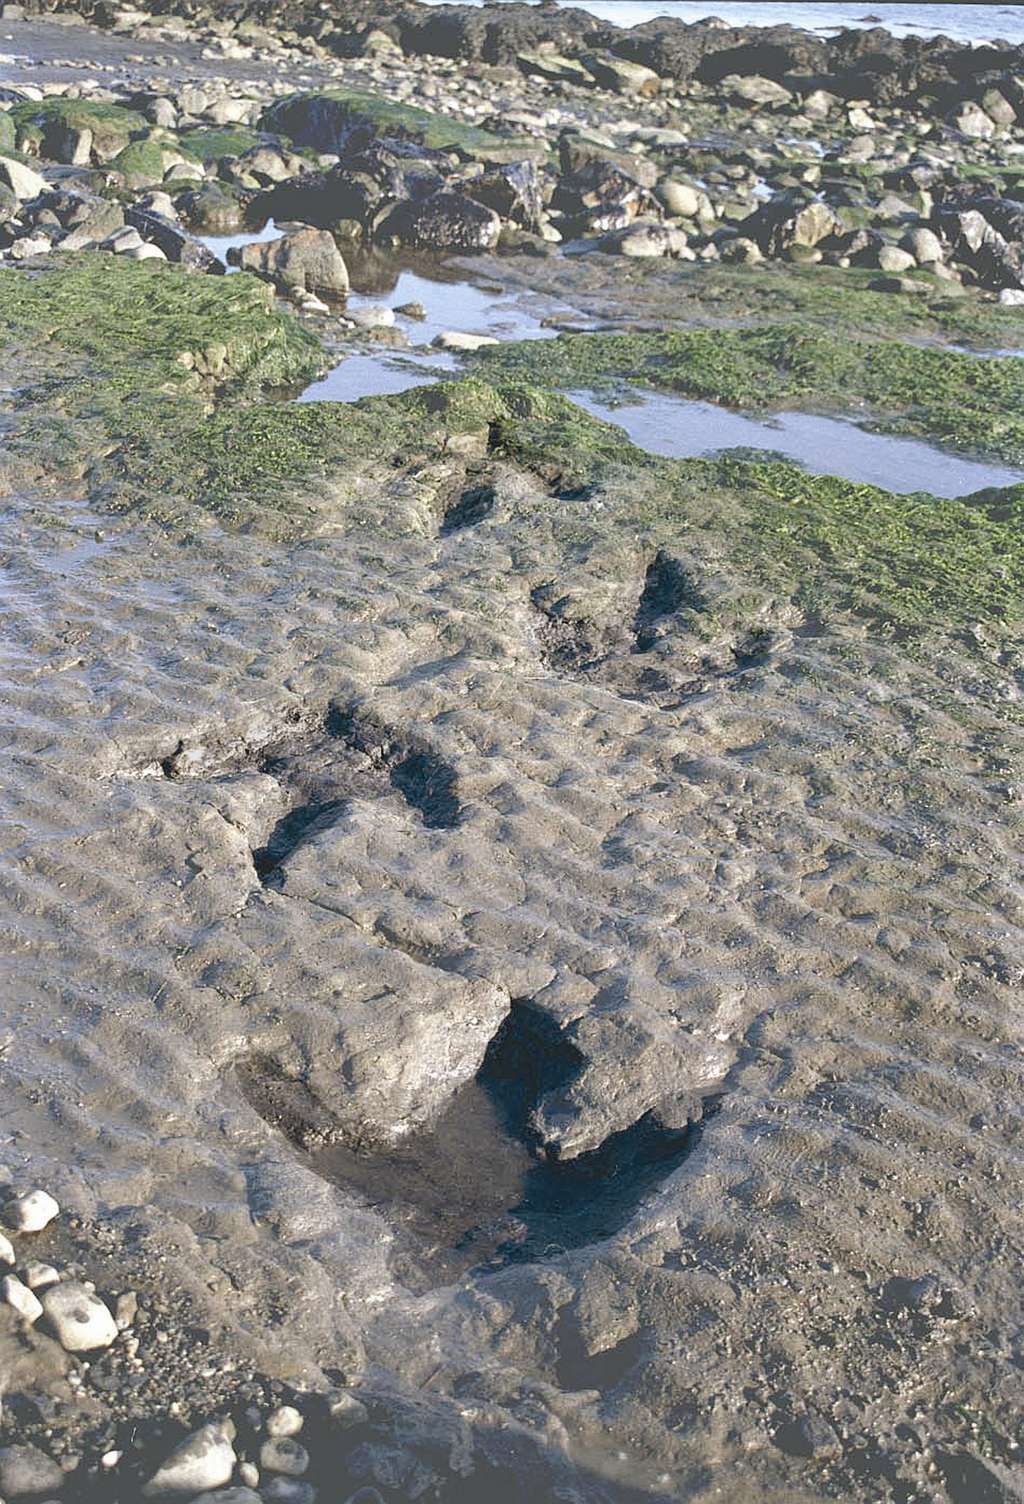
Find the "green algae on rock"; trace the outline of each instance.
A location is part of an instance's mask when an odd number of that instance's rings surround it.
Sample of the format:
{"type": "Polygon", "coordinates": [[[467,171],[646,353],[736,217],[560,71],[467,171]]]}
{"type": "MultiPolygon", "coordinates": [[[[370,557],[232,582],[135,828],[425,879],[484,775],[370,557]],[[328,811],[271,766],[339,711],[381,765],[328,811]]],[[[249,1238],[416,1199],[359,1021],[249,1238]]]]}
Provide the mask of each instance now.
{"type": "Polygon", "coordinates": [[[821,411],[868,413],[889,431],[919,434],[958,449],[983,453],[1017,463],[1024,462],[1024,363],[1017,357],[989,358],[888,340],[851,338],[808,325],[784,324],[737,330],[686,330],[661,333],[581,334],[489,347],[475,357],[493,380],[514,379],[568,389],[627,383],[664,389],[741,408],[775,411],[796,404],[821,411]]]}
{"type": "Polygon", "coordinates": [[[293,95],[269,106],[259,121],[263,129],[288,136],[296,146],[309,146],[321,151],[336,151],[359,127],[371,127],[374,133],[408,138],[434,150],[454,149],[469,157],[494,157],[507,150],[510,142],[489,132],[421,108],[396,102],[378,94],[334,85],[321,91],[293,95]]]}
{"type": "Polygon", "coordinates": [[[196,382],[189,374],[213,351],[222,351],[210,373],[235,387],[285,386],[311,377],[327,363],[321,346],[292,316],[275,311],[272,290],[254,279],[197,277],[172,266],[134,263],[88,254],[68,266],[52,267],[30,277],[14,269],[0,269],[0,337],[5,345],[35,349],[45,343],[58,363],[62,356],[83,357],[97,386],[106,384],[125,392],[153,393],[168,382],[185,391],[196,382]]]}
{"type": "Polygon", "coordinates": [[[66,159],[59,149],[61,136],[89,132],[91,154],[101,161],[109,160],[125,147],[136,133],[149,131],[151,126],[144,116],[124,106],[100,101],[55,97],[37,101],[27,101],[13,106],[10,112],[19,145],[23,150],[40,149],[59,160],[66,159]]]}
{"type": "MultiPolygon", "coordinates": [[[[592,417],[555,391],[517,381],[496,361],[479,371],[501,370],[502,380],[454,380],[352,404],[257,401],[261,390],[303,382],[326,364],[325,352],[291,315],[276,312],[267,289],[249,278],[201,279],[168,267],[93,258],[35,275],[0,270],[0,341],[10,356],[31,354],[36,381],[17,405],[10,453],[46,451],[47,465],[77,467],[98,497],[159,519],[178,519],[195,508],[231,521],[271,512],[278,529],[304,525],[312,498],[325,494],[341,509],[367,479],[378,490],[398,473],[426,486],[432,467],[512,464],[543,479],[550,506],[530,521],[551,537],[555,558],[580,546],[645,538],[652,548],[684,546],[699,573],[733,572],[749,589],[808,611],[851,610],[904,627],[946,628],[975,621],[1007,622],[1024,616],[1024,545],[1018,524],[1024,487],[957,500],[904,496],[827,477],[812,477],[790,464],[732,459],[666,460],[632,447],[616,426],[592,417]]],[[[786,352],[795,381],[809,350],[768,329],[722,357],[711,376],[737,390],[772,350],[786,352]]],[[[537,342],[550,359],[563,362],[578,340],[537,342]]],[[[694,348],[680,335],[669,349],[694,364],[694,348]]],[[[831,369],[838,384],[846,370],[837,354],[831,369]]],[[[892,346],[898,363],[911,347],[892,346]]],[[[970,368],[996,365],[964,357],[970,368]]]]}

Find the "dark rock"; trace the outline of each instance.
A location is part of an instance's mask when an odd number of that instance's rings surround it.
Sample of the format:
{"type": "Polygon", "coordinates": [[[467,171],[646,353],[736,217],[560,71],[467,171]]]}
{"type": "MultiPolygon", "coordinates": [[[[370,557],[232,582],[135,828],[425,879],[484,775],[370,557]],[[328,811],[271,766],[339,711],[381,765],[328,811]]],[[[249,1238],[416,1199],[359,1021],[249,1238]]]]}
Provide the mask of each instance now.
{"type": "Polygon", "coordinates": [[[553,197],[552,206],[563,214],[570,234],[582,234],[588,231],[610,231],[623,228],[641,216],[654,219],[661,218],[661,207],[651,193],[631,175],[607,160],[598,159],[589,162],[577,172],[562,177],[553,197]]]}
{"type": "Polygon", "coordinates": [[[473,200],[462,193],[444,190],[420,201],[400,205],[380,228],[380,238],[393,238],[408,246],[431,250],[470,251],[492,250],[496,247],[501,231],[501,222],[494,210],[473,200]]]}
{"type": "Polygon", "coordinates": [[[223,273],[223,266],[216,256],[206,247],[173,222],[153,211],[134,206],[127,209],[125,216],[126,223],[136,229],[148,241],[156,245],[170,261],[177,263],[188,270],[219,275],[223,273]]]}
{"type": "Polygon", "coordinates": [[[193,190],[186,191],[175,200],[176,208],[187,226],[198,233],[206,235],[223,235],[235,233],[243,228],[245,223],[245,208],[248,196],[221,184],[210,183],[193,190]]]}
{"type": "Polygon", "coordinates": [[[405,11],[399,19],[399,34],[402,47],[409,54],[424,54],[506,65],[514,64],[519,53],[546,50],[573,55],[589,47],[608,45],[618,33],[616,28],[601,24],[585,11],[573,9],[551,9],[530,4],[502,4],[500,12],[491,7],[470,7],[463,5],[441,5],[405,11]]]}
{"type": "Polygon", "coordinates": [[[590,141],[575,132],[567,131],[560,136],[558,144],[560,168],[563,175],[574,175],[596,163],[602,163],[619,169],[646,188],[653,188],[658,181],[659,171],[657,165],[648,158],[639,154],[612,149],[590,141]]]}
{"type": "Polygon", "coordinates": [[[738,226],[744,236],[756,241],[767,256],[780,256],[792,246],[814,247],[833,233],[837,226],[834,214],[824,202],[795,193],[779,195],[761,206],[738,226]]]}
{"type": "Polygon", "coordinates": [[[968,267],[983,286],[996,290],[1024,288],[1024,241],[1020,237],[1023,206],[1000,200],[978,199],[968,207],[944,204],[936,213],[935,227],[950,245],[954,259],[968,267]]]}
{"type": "Polygon", "coordinates": [[[530,232],[539,233],[543,222],[544,204],[540,175],[535,163],[527,161],[497,166],[466,186],[465,192],[477,202],[490,208],[504,220],[530,232]]]}

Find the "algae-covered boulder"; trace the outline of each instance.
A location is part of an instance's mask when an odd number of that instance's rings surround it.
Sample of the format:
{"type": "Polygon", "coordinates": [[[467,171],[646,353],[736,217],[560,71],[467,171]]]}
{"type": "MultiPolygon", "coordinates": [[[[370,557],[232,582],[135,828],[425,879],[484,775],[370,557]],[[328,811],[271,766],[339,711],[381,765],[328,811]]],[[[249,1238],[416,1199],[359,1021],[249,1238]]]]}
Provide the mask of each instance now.
{"type": "Polygon", "coordinates": [[[150,124],[143,115],[117,104],[81,99],[52,98],[41,101],[29,101],[14,106],[10,113],[16,129],[19,148],[55,161],[84,163],[89,161],[104,163],[111,160],[126,147],[136,133],[148,131],[150,124]]]}
{"type": "Polygon", "coordinates": [[[306,146],[322,152],[344,152],[381,135],[410,139],[433,149],[457,151],[468,157],[485,157],[504,144],[490,133],[420,108],[402,104],[368,92],[337,87],[313,93],[296,94],[270,106],[259,120],[263,129],[288,136],[297,146],[306,146]]]}
{"type": "Polygon", "coordinates": [[[168,169],[181,161],[181,154],[173,147],[156,139],[131,142],[110,163],[111,168],[120,174],[128,188],[136,189],[153,187],[161,184],[168,169]]]}
{"type": "Polygon", "coordinates": [[[208,235],[230,235],[242,229],[244,224],[245,196],[238,190],[219,182],[211,182],[184,192],[176,199],[176,207],[184,222],[197,233],[208,235]]]}

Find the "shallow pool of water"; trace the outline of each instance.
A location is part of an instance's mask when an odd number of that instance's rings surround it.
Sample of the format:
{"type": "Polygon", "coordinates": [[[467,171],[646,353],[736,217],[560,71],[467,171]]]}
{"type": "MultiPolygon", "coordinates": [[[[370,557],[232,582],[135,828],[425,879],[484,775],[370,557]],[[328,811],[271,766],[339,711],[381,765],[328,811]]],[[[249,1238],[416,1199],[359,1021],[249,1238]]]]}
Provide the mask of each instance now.
{"type": "Polygon", "coordinates": [[[264,243],[279,237],[282,233],[272,219],[260,231],[244,230],[232,235],[220,236],[198,236],[199,241],[211,251],[225,266],[229,273],[239,270],[229,265],[227,259],[229,251],[246,245],[264,243]]]}
{"type": "MultiPolygon", "coordinates": [[[[671,458],[699,457],[738,447],[776,454],[803,465],[811,472],[878,486],[895,493],[925,492],[947,498],[1024,482],[1024,471],[954,455],[919,440],[874,433],[845,420],[792,411],[756,418],[712,404],[665,393],[631,393],[626,401],[614,401],[579,390],[568,395],[585,410],[620,427],[637,447],[671,458]]],[[[407,262],[383,252],[350,250],[345,255],[353,285],[345,306],[353,311],[377,305],[396,311],[396,326],[410,342],[407,351],[356,343],[327,375],[304,390],[297,401],[355,402],[364,397],[391,395],[467,372],[459,357],[431,347],[435,338],[450,329],[510,341],[553,337],[572,312],[547,299],[526,297],[447,273],[439,263],[407,262]],[[418,304],[422,318],[397,311],[418,304]]],[[[204,237],[204,243],[224,260],[230,248],[269,240],[284,232],[271,221],[262,229],[228,237],[204,237]]]]}
{"type": "Polygon", "coordinates": [[[381,353],[366,353],[358,351],[347,356],[323,378],[310,386],[296,399],[302,403],[321,401],[354,402],[363,397],[393,395],[416,387],[444,380],[459,373],[455,359],[442,351],[414,357],[397,355],[393,352],[381,353]]]}
{"type": "Polygon", "coordinates": [[[585,410],[624,429],[632,442],[648,452],[672,458],[705,456],[736,447],[773,452],[804,465],[811,471],[878,486],[895,493],[925,492],[947,498],[967,495],[986,487],[1005,487],[1024,481],[1022,471],[952,455],[919,440],[869,432],[846,420],[801,413],[781,413],[758,419],[713,404],[661,393],[635,394],[635,400],[615,404],[585,391],[568,394],[585,410]]]}

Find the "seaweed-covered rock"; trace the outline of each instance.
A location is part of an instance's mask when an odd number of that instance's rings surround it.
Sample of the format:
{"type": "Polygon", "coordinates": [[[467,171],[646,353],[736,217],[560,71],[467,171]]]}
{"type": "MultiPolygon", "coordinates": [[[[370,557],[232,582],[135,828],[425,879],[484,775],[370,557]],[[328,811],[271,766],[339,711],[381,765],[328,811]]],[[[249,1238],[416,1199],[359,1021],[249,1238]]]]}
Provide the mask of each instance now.
{"type": "Polygon", "coordinates": [[[486,132],[429,111],[397,102],[370,92],[337,87],[316,92],[292,95],[270,106],[261,117],[262,128],[288,137],[298,146],[308,146],[322,152],[342,153],[360,148],[377,136],[406,138],[433,149],[456,150],[468,156],[487,155],[490,149],[500,147],[500,140],[486,132]]]}

